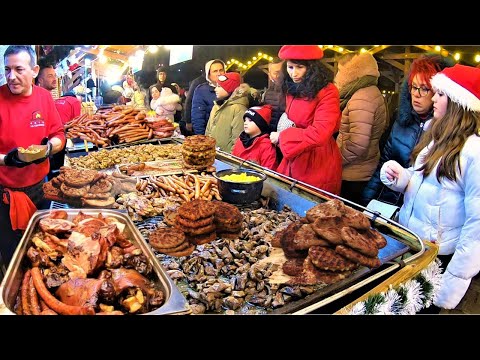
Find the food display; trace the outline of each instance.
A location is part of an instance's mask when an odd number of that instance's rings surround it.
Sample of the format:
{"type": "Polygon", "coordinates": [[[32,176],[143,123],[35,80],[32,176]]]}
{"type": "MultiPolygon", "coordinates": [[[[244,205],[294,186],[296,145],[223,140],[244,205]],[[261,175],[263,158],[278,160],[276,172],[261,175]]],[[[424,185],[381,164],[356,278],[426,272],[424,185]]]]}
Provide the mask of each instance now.
{"type": "Polygon", "coordinates": [[[152,175],[154,176],[163,175],[180,174],[188,172],[197,172],[197,170],[185,168],[181,160],[171,159],[163,160],[148,162],[144,162],[133,164],[121,164],[116,166],[117,171],[121,172],[127,175],[131,176],[144,178],[152,175]]]}
{"type": "Polygon", "coordinates": [[[44,197],[47,199],[69,204],[75,207],[106,208],[110,208],[114,206],[116,196],[123,193],[135,192],[137,180],[120,174],[115,174],[109,175],[93,170],[79,170],[64,166],[60,168],[60,175],[43,184],[44,197]]]}
{"type": "Polygon", "coordinates": [[[160,123],[150,123],[146,118],[146,111],[129,106],[118,105],[110,109],[105,109],[94,115],[83,114],[74,118],[65,124],[65,129],[67,138],[79,138],[103,147],[115,144],[128,143],[146,139],[159,138],[166,138],[172,136],[175,128],[174,124],[170,122],[160,123]]]}
{"type": "Polygon", "coordinates": [[[26,148],[20,147],[18,147],[18,157],[21,161],[30,162],[43,158],[45,155],[47,150],[47,146],[45,145],[31,145],[26,148]]]}
{"type": "Polygon", "coordinates": [[[181,152],[184,164],[186,168],[189,168],[202,170],[214,164],[215,160],[216,150],[215,146],[216,140],[212,137],[204,135],[195,135],[185,138],[184,143],[183,141],[181,152]]]}
{"type": "Polygon", "coordinates": [[[182,145],[176,144],[167,144],[159,145],[145,144],[143,145],[136,145],[124,148],[114,149],[102,149],[95,152],[91,152],[87,155],[74,158],[68,158],[68,165],[75,168],[100,170],[101,169],[114,168],[115,165],[122,164],[136,163],[166,159],[181,159],[181,149],[182,145]]]}
{"type": "Polygon", "coordinates": [[[5,280],[2,284],[0,303],[5,311],[26,315],[112,315],[186,312],[187,308],[178,291],[169,285],[170,281],[159,264],[155,259],[131,221],[124,215],[106,210],[101,212],[72,210],[62,211],[41,211],[36,213],[20,244],[21,251],[12,261],[14,265],[6,275],[5,280]],[[162,307],[175,300],[174,306],[162,307]]]}

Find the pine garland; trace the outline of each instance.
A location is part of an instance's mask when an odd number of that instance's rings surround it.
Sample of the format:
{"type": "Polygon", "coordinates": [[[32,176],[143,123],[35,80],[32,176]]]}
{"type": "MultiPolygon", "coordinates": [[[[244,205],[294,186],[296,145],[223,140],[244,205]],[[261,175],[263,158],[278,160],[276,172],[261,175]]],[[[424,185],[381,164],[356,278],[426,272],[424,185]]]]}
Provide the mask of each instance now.
{"type": "Polygon", "coordinates": [[[432,263],[413,279],[401,284],[395,290],[391,285],[386,293],[384,292],[377,294],[370,295],[365,301],[356,303],[352,308],[349,315],[369,315],[373,314],[390,315],[412,315],[423,309],[431,306],[435,297],[438,292],[440,284],[442,271],[440,260],[435,259],[432,263]]]}

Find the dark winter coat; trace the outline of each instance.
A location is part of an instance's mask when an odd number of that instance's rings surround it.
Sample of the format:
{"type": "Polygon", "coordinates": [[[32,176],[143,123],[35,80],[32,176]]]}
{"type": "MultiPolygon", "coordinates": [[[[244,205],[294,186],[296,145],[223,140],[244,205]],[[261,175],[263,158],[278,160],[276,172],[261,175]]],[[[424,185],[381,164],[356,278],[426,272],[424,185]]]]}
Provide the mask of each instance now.
{"type": "Polygon", "coordinates": [[[410,157],[413,149],[418,142],[423,132],[423,127],[426,121],[430,120],[433,115],[433,110],[425,119],[421,119],[418,114],[414,111],[411,102],[411,96],[408,87],[407,81],[405,81],[402,86],[399,103],[398,116],[394,123],[386,144],[381,153],[381,157],[376,170],[363,192],[363,204],[365,205],[373,199],[375,199],[399,206],[403,205],[403,195],[390,189],[383,184],[380,179],[380,170],[384,163],[389,160],[395,160],[403,167],[408,168],[410,165],[410,157]]]}
{"type": "Polygon", "coordinates": [[[267,89],[264,94],[263,103],[272,105],[272,113],[271,118],[270,127],[272,131],[277,131],[277,125],[280,117],[285,111],[285,95],[282,91],[282,84],[277,84],[269,79],[269,85],[267,89]]]}
{"type": "Polygon", "coordinates": [[[201,84],[202,83],[206,82],[205,77],[206,76],[201,75],[190,82],[188,93],[185,102],[185,104],[183,116],[183,121],[186,123],[191,123],[191,115],[192,103],[194,92],[197,86],[201,84]]]}
{"type": "Polygon", "coordinates": [[[209,82],[205,82],[205,83],[198,85],[194,92],[192,103],[191,116],[191,120],[194,134],[204,135],[211,111],[214,105],[214,101],[216,98],[215,87],[211,86],[209,82]]]}

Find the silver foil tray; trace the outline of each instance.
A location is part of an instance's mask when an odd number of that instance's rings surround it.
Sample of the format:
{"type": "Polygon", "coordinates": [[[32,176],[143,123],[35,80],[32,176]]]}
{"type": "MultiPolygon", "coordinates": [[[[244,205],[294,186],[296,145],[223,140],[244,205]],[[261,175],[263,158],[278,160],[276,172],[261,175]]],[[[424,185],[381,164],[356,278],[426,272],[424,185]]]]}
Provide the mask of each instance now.
{"type": "MultiPolygon", "coordinates": [[[[120,222],[126,225],[124,232],[129,240],[141,249],[150,263],[156,276],[156,285],[164,292],[165,298],[165,303],[155,310],[144,315],[185,314],[191,313],[191,311],[187,301],[166,273],[141,234],[126,213],[111,209],[66,209],[69,221],[81,211],[87,215],[92,215],[97,216],[100,212],[104,216],[114,217],[120,222]]],[[[16,315],[13,311],[16,297],[20,288],[24,273],[24,257],[31,243],[32,236],[35,231],[40,220],[49,214],[51,210],[40,210],[35,213],[30,220],[27,228],[14,254],[0,286],[0,315],[16,315]]]]}

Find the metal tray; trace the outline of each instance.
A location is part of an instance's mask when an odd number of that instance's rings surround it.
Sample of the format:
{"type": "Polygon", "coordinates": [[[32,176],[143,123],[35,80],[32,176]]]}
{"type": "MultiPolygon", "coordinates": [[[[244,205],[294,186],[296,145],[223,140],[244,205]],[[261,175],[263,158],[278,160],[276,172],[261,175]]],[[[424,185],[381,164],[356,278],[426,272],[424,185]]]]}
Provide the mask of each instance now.
{"type": "MultiPolygon", "coordinates": [[[[70,220],[81,211],[85,214],[97,216],[100,212],[105,216],[115,217],[119,222],[126,224],[124,232],[131,241],[141,249],[149,261],[157,278],[155,283],[165,293],[165,303],[160,307],[155,310],[145,314],[146,315],[181,314],[187,314],[191,312],[188,303],[165,271],[140,233],[126,213],[110,209],[66,209],[70,220]]],[[[20,288],[24,273],[24,269],[22,265],[24,257],[31,243],[31,238],[36,228],[39,221],[50,213],[50,210],[40,210],[35,213],[30,220],[27,228],[13,256],[0,287],[0,315],[15,315],[13,310],[16,297],[20,288]]]]}
{"type": "MultiPolygon", "coordinates": [[[[138,170],[129,176],[140,178],[146,178],[152,176],[158,176],[179,174],[190,173],[197,173],[198,171],[194,169],[188,169],[183,166],[181,159],[163,159],[165,160],[148,161],[143,163],[148,167],[149,165],[153,169],[143,170],[138,170]]],[[[125,174],[121,169],[121,167],[134,165],[140,163],[128,163],[124,164],[115,164],[116,172],[120,173],[125,174]]]]}
{"type": "Polygon", "coordinates": [[[323,287],[305,298],[293,301],[273,311],[273,313],[293,313],[302,314],[306,307],[311,311],[336,300],[362,287],[420,257],[425,251],[425,245],[417,235],[396,222],[360,205],[330,193],[262,167],[255,163],[247,161],[222,151],[217,151],[216,159],[214,165],[218,171],[225,169],[239,168],[251,169],[263,172],[267,177],[262,192],[262,198],[269,198],[269,208],[279,211],[286,205],[301,216],[305,216],[307,210],[319,203],[335,198],[342,200],[345,204],[359,211],[364,212],[374,226],[387,240],[387,246],[379,251],[379,258],[382,265],[376,269],[370,269],[366,267],[361,267],[345,279],[339,282],[323,287]],[[405,258],[400,261],[392,261],[404,254],[405,258]]]}

